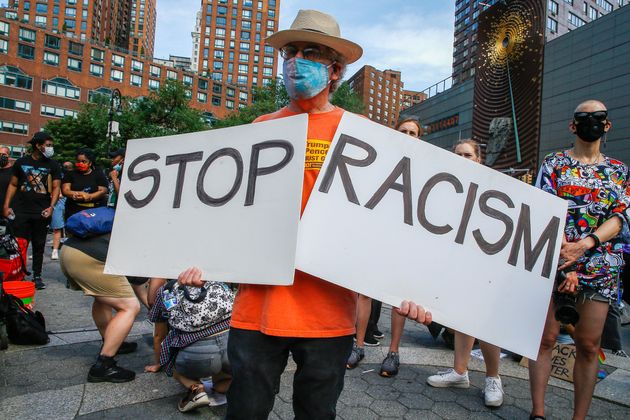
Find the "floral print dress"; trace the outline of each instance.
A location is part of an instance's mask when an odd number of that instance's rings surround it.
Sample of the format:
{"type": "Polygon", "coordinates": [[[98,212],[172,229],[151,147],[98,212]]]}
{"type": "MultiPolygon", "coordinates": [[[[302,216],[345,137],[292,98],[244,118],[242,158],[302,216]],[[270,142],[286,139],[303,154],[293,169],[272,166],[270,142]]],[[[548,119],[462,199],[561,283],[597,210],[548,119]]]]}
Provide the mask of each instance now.
{"type": "MultiPolygon", "coordinates": [[[[627,176],[628,169],[622,162],[605,156],[602,162],[594,164],[582,164],[570,156],[567,150],[547,155],[542,164],[536,183],[537,187],[568,201],[568,209],[565,230],[566,241],[577,242],[596,230],[599,226],[612,217],[621,217],[623,223],[627,223],[625,212],[630,204],[630,191],[627,176]]],[[[596,291],[611,302],[620,299],[620,274],[624,264],[621,237],[617,236],[599,247],[589,250],[578,261],[578,275],[580,288],[596,291]]]]}

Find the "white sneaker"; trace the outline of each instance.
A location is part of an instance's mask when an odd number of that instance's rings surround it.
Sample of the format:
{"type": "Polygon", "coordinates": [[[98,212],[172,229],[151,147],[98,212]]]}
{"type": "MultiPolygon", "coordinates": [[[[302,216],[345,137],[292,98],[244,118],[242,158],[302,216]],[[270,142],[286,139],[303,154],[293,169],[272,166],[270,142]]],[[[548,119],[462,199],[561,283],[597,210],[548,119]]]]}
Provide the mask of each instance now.
{"type": "Polygon", "coordinates": [[[208,398],[209,402],[208,405],[211,407],[225,405],[227,402],[227,398],[225,394],[214,391],[210,394],[208,394],[208,398]]]}
{"type": "Polygon", "coordinates": [[[483,392],[484,396],[485,405],[491,407],[498,407],[502,405],[503,401],[503,391],[501,379],[498,377],[486,377],[485,382],[485,387],[483,392]]]}
{"type": "Polygon", "coordinates": [[[51,260],[58,260],[59,258],[58,249],[53,249],[52,252],[51,256],[51,260]]]}
{"type": "Polygon", "coordinates": [[[444,388],[448,387],[463,388],[469,388],[470,384],[467,370],[464,374],[459,374],[453,369],[449,369],[445,371],[440,371],[435,375],[433,375],[427,378],[427,383],[434,387],[444,388]]]}

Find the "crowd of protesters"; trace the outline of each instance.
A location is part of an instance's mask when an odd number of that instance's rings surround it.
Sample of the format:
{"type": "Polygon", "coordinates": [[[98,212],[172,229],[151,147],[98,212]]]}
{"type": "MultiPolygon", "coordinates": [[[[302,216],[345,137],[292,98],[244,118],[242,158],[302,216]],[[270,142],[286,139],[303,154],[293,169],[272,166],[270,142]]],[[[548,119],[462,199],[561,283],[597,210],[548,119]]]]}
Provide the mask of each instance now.
{"type": "MultiPolygon", "coordinates": [[[[116,206],[126,150],[120,149],[110,153],[111,167],[107,174],[96,165],[97,158],[90,149],[78,149],[74,161],[60,165],[53,159],[53,138],[41,131],[30,139],[31,153],[10,163],[8,147],[0,147],[0,195],[4,217],[10,219],[14,234],[31,242],[33,280],[38,289],[43,289],[42,264],[48,228],[53,230],[52,260],[59,259],[70,286],[94,298],[91,315],[104,343],[87,377],[90,382],[125,382],[135,379],[135,372],[118,366],[114,356],[136,350],[136,344],[125,341],[143,304],[154,324],[154,360],[144,368],[146,372],[165,371],[188,390],[177,406],[182,413],[206,405],[228,404],[227,419],[261,419],[269,416],[290,353],[297,366],[293,382],[293,407],[296,418],[335,418],[337,401],[342,390],[346,370],[357,367],[365,355],[364,346],[377,346],[384,335],[378,328],[381,303],[298,270],[292,286],[239,285],[235,294],[236,286],[202,280],[204,274],[195,267],[185,269],[176,280],[137,278],[103,274],[109,243],[109,233],[86,238],[62,238],[65,223],[81,210],[116,206]]],[[[629,238],[626,215],[630,199],[627,189],[628,169],[623,163],[600,153],[602,138],[613,127],[604,103],[590,99],[579,104],[568,126],[574,136],[572,148],[547,155],[540,169],[535,186],[569,201],[560,267],[565,275],[556,292],[577,296],[576,310],[580,317],[572,333],[576,347],[574,419],[587,417],[597,374],[597,358],[605,325],[618,354],[625,355],[618,341],[618,309],[621,305],[624,238],[629,238]]],[[[259,117],[255,122],[308,113],[307,141],[331,142],[344,111],[329,102],[340,82],[347,66],[362,57],[362,47],[342,37],[334,17],[314,10],[301,10],[288,30],[278,31],[266,39],[284,58],[283,77],[291,103],[277,112],[259,117]]],[[[555,315],[555,302],[551,298],[538,359],[529,363],[532,404],[531,419],[545,419],[544,400],[551,367],[551,354],[561,326],[555,315]]],[[[399,348],[406,318],[431,326],[432,315],[414,302],[404,301],[391,311],[391,344],[378,372],[385,377],[396,377],[400,368],[399,348]]],[[[433,387],[469,388],[468,365],[475,338],[454,330],[454,366],[425,379],[433,387]]],[[[484,398],[486,406],[501,406],[504,397],[499,371],[501,348],[479,341],[486,367],[484,398]]],[[[482,165],[482,150],[478,142],[468,139],[453,145],[453,153],[482,165]]],[[[413,118],[399,121],[395,129],[422,142],[423,125],[413,118]]],[[[309,165],[304,171],[302,211],[308,200],[321,166],[309,165]]]]}

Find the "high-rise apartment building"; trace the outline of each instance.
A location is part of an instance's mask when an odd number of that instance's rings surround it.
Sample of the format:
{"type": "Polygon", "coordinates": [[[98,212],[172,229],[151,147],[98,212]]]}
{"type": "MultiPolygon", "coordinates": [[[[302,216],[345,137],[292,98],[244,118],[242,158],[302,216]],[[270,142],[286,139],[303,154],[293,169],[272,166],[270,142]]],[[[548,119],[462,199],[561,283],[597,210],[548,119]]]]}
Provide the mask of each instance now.
{"type": "Polygon", "coordinates": [[[137,55],[141,55],[149,57],[153,57],[155,33],[156,21],[156,0],[130,0],[131,4],[130,17],[129,44],[129,50],[137,55]]]}
{"type": "Polygon", "coordinates": [[[277,53],[272,47],[264,45],[264,39],[277,30],[280,0],[202,0],[201,20],[199,34],[199,54],[197,72],[202,75],[209,75],[213,81],[220,82],[225,86],[215,83],[216,90],[213,91],[212,104],[223,105],[229,110],[245,106],[251,102],[251,87],[262,86],[272,81],[276,76],[277,53]]]}
{"type": "MultiPolygon", "coordinates": [[[[485,8],[490,7],[499,1],[506,0],[456,0],[455,17],[453,64],[452,76],[454,84],[464,81],[474,76],[475,70],[475,63],[477,56],[477,37],[476,33],[478,16],[485,8]]],[[[630,0],[531,0],[540,2],[546,5],[547,12],[546,27],[546,42],[551,40],[617,9],[627,4],[630,0]]]]}
{"type": "Polygon", "coordinates": [[[201,26],[202,14],[199,10],[196,15],[196,21],[194,29],[191,33],[193,46],[191,59],[192,61],[192,68],[196,71],[199,67],[199,58],[201,39],[201,26]]]}
{"type": "Polygon", "coordinates": [[[371,120],[391,127],[395,126],[398,119],[402,97],[403,83],[401,80],[401,72],[393,70],[388,70],[380,71],[369,65],[365,65],[348,80],[350,86],[362,99],[365,106],[364,114],[371,120]]]}
{"type": "Polygon", "coordinates": [[[423,92],[408,90],[403,90],[402,94],[401,111],[421,102],[427,99],[427,94],[423,92]]]}

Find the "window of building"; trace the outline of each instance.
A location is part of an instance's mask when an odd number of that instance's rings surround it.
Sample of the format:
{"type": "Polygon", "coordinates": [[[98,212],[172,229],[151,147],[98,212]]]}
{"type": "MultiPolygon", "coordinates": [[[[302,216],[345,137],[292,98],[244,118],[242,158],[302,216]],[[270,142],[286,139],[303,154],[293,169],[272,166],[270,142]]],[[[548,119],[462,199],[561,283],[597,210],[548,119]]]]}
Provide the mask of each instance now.
{"type": "Polygon", "coordinates": [[[182,80],[184,85],[188,86],[192,86],[193,82],[193,77],[188,75],[183,75],[182,80]]]}
{"type": "Polygon", "coordinates": [[[557,33],[558,29],[558,22],[554,19],[550,17],[547,17],[547,29],[552,33],[557,33]]]}
{"type": "Polygon", "coordinates": [[[20,41],[35,43],[36,39],[36,31],[23,28],[19,28],[19,37],[20,41]]]}
{"type": "Polygon", "coordinates": [[[234,109],[234,101],[232,100],[226,100],[225,102],[227,110],[228,109],[234,109]]]}
{"type": "Polygon", "coordinates": [[[102,62],[104,61],[105,56],[105,52],[102,50],[94,48],[92,48],[91,51],[91,59],[95,61],[102,62]]]}
{"type": "Polygon", "coordinates": [[[172,80],[177,80],[177,72],[171,70],[167,70],[167,79],[172,80]]]}
{"type": "Polygon", "coordinates": [[[124,77],[124,72],[120,70],[116,69],[111,69],[110,76],[111,81],[122,82],[124,77]]]}
{"type": "Polygon", "coordinates": [[[51,106],[45,105],[41,105],[40,112],[41,115],[51,117],[58,118],[71,117],[76,118],[78,112],[75,110],[67,109],[51,106]]]}
{"type": "Polygon", "coordinates": [[[68,69],[79,72],[82,70],[82,61],[74,58],[69,57],[67,63],[67,65],[68,69]]]}
{"type": "Polygon", "coordinates": [[[246,40],[250,40],[250,32],[248,31],[241,31],[241,39],[246,40]]]}
{"type": "Polygon", "coordinates": [[[263,76],[272,76],[272,72],[273,72],[272,68],[264,67],[263,70],[263,76]]]}
{"type": "Polygon", "coordinates": [[[57,77],[50,80],[46,80],[42,81],[42,93],[55,96],[71,99],[80,99],[80,95],[81,89],[73,85],[69,80],[62,78],[57,77]]]}
{"type": "Polygon", "coordinates": [[[275,65],[274,64],[274,58],[272,57],[264,57],[263,60],[264,65],[271,66],[275,65]]]}
{"type": "Polygon", "coordinates": [[[148,85],[149,89],[154,90],[158,90],[160,87],[160,82],[159,80],[149,79],[148,85]]]}
{"type": "Polygon", "coordinates": [[[134,74],[131,74],[130,77],[130,85],[133,86],[141,87],[142,85],[142,76],[134,74]]]}
{"type": "Polygon", "coordinates": [[[611,12],[613,9],[613,5],[607,1],[605,0],[596,0],[596,4],[603,8],[606,12],[611,12]]]}
{"type": "Polygon", "coordinates": [[[240,53],[239,56],[239,61],[244,62],[249,62],[249,54],[247,53],[240,53]]]}
{"type": "Polygon", "coordinates": [[[557,2],[553,0],[549,0],[548,3],[548,9],[552,14],[553,15],[557,15],[558,11],[558,4],[557,2]]]}
{"type": "Polygon", "coordinates": [[[150,65],[150,75],[154,77],[160,77],[161,73],[161,68],[159,67],[154,65],[150,65]]]}
{"type": "Polygon", "coordinates": [[[142,72],[143,70],[143,62],[133,59],[132,60],[131,64],[131,68],[133,71],[142,72]]]}
{"type": "Polygon", "coordinates": [[[569,4],[572,5],[573,5],[573,0],[564,0],[564,2],[569,4]]]}
{"type": "Polygon", "coordinates": [[[216,17],[216,19],[215,21],[217,26],[225,26],[227,21],[225,17],[216,17]]]}
{"type": "Polygon", "coordinates": [[[248,42],[241,42],[240,45],[240,50],[243,51],[249,51],[250,49],[250,43],[248,42]]]}
{"type": "Polygon", "coordinates": [[[24,124],[15,122],[4,121],[0,121],[0,131],[5,132],[24,135],[28,134],[28,124],[24,124]]]}
{"type": "Polygon", "coordinates": [[[8,52],[8,41],[4,40],[5,39],[0,39],[0,54],[7,54],[8,52]]]}
{"type": "Polygon", "coordinates": [[[589,12],[589,16],[591,20],[594,20],[598,18],[598,12],[596,8],[590,7],[589,12]]]}
{"type": "Polygon", "coordinates": [[[252,15],[252,11],[250,10],[242,10],[242,18],[247,19],[251,19],[252,15]]]}
{"type": "Polygon", "coordinates": [[[221,98],[216,96],[212,96],[212,105],[215,106],[220,106],[221,104],[221,98]]]}
{"type": "Polygon", "coordinates": [[[216,28],[215,30],[215,34],[217,37],[221,37],[224,38],[226,34],[226,32],[225,28],[216,28]]]}
{"type": "Polygon", "coordinates": [[[207,93],[201,92],[197,92],[197,101],[201,103],[206,103],[207,101],[207,93]]]}
{"type": "Polygon", "coordinates": [[[90,65],[90,74],[99,77],[103,77],[104,71],[104,66],[92,63],[90,65]]]}
{"type": "Polygon", "coordinates": [[[9,35],[10,29],[10,25],[9,23],[0,21],[0,35],[9,35]]]}
{"type": "Polygon", "coordinates": [[[51,52],[45,51],[43,56],[43,60],[45,64],[51,65],[54,66],[58,66],[59,62],[59,55],[51,52]]]}
{"type": "Polygon", "coordinates": [[[221,48],[221,49],[225,47],[225,40],[221,39],[215,39],[215,40],[214,44],[215,48],[221,48]]]}
{"type": "Polygon", "coordinates": [[[112,65],[119,67],[124,67],[125,57],[114,54],[112,54],[112,65]]]}
{"type": "Polygon", "coordinates": [[[242,101],[247,102],[248,98],[248,93],[246,92],[240,91],[239,94],[239,100],[242,101]]]}
{"type": "Polygon", "coordinates": [[[83,44],[77,43],[70,41],[69,44],[68,49],[68,53],[71,54],[81,56],[83,55],[83,44]]]}
{"type": "Polygon", "coordinates": [[[30,112],[31,107],[31,103],[27,101],[23,101],[4,97],[0,97],[0,108],[12,110],[22,112],[30,112]]]}
{"type": "Polygon", "coordinates": [[[586,24],[586,22],[582,19],[580,18],[576,15],[570,12],[568,14],[568,22],[574,26],[576,27],[580,27],[586,24]]]}
{"type": "Polygon", "coordinates": [[[251,21],[245,21],[245,20],[241,22],[241,28],[244,29],[251,29],[251,21]]]}
{"type": "Polygon", "coordinates": [[[201,90],[207,90],[208,88],[208,81],[200,78],[199,80],[198,78],[198,88],[201,90]]]}
{"type": "Polygon", "coordinates": [[[45,27],[47,26],[47,18],[46,16],[42,16],[36,15],[35,18],[35,24],[36,26],[45,27]]]}
{"type": "Polygon", "coordinates": [[[213,69],[216,70],[222,70],[223,68],[223,61],[214,61],[213,64],[213,69]]]}
{"type": "Polygon", "coordinates": [[[249,70],[249,69],[248,65],[244,64],[239,64],[238,67],[238,72],[241,74],[247,74],[249,70]]]}
{"type": "Polygon", "coordinates": [[[16,67],[6,65],[4,66],[0,66],[0,84],[7,86],[24,89],[31,90],[32,88],[32,77],[29,76],[16,67]]]}
{"type": "Polygon", "coordinates": [[[31,45],[18,44],[18,56],[22,58],[33,60],[35,51],[34,47],[30,46],[31,45]]]}

